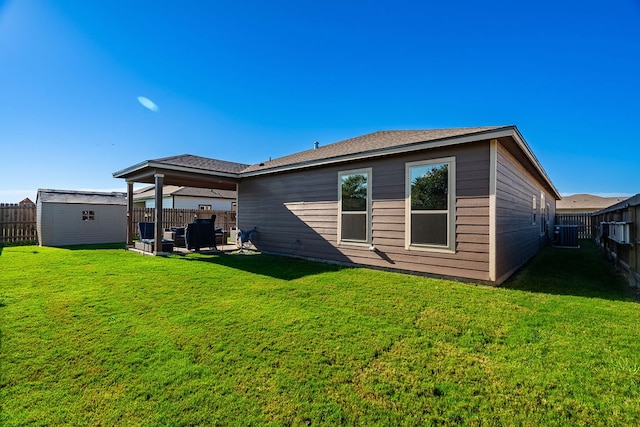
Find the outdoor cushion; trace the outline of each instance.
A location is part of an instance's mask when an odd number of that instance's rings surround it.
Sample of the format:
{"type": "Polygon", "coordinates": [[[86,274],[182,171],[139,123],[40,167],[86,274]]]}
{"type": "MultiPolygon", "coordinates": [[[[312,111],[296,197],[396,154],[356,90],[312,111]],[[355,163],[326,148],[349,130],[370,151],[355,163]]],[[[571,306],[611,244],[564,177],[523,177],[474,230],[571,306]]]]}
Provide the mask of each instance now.
{"type": "Polygon", "coordinates": [[[199,250],[204,247],[208,247],[217,249],[214,224],[215,216],[210,219],[197,219],[192,223],[187,225],[186,234],[186,245],[188,249],[192,249],[199,250]]]}
{"type": "MultiPolygon", "coordinates": [[[[155,228],[155,224],[152,222],[139,222],[138,226],[140,241],[143,245],[142,247],[146,249],[145,244],[148,245],[150,250],[153,250],[155,241],[155,236],[154,232],[155,228]]],[[[173,245],[174,241],[170,239],[166,239],[162,238],[161,245],[162,252],[171,252],[173,249],[173,245]]]]}

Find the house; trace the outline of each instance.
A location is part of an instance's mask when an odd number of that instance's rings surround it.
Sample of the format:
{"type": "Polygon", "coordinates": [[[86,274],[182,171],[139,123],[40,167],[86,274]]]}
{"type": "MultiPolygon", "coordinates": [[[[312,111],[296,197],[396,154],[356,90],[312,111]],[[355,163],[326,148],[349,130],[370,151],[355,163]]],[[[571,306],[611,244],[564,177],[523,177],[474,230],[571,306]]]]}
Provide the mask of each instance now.
{"type": "Polygon", "coordinates": [[[39,245],[53,247],[87,244],[124,243],[126,239],[127,194],[114,192],[90,192],[66,190],[39,189],[37,193],[36,207],[37,213],[36,225],[39,245]]]}
{"type": "MultiPolygon", "coordinates": [[[[177,209],[192,209],[222,211],[232,211],[236,203],[236,192],[229,190],[220,190],[204,188],[177,186],[173,185],[163,187],[163,207],[177,209]]],[[[134,191],[133,197],[134,207],[151,208],[155,208],[155,186],[151,185],[134,191]]]]}
{"type": "Polygon", "coordinates": [[[556,213],[559,214],[575,214],[592,213],[606,208],[627,199],[624,197],[602,197],[589,194],[575,194],[573,195],[564,197],[557,202],[556,213]]]}
{"type": "Polygon", "coordinates": [[[22,200],[18,203],[21,206],[30,206],[34,205],[33,201],[29,198],[28,197],[22,200]]]}
{"type": "MultiPolygon", "coordinates": [[[[513,126],[376,132],[253,165],[247,165],[187,155],[146,161],[114,173],[114,177],[127,179],[130,198],[134,182],[180,185],[183,181],[211,188],[238,190],[238,224],[244,229],[257,227],[257,246],[265,252],[350,265],[360,265],[488,282],[499,285],[547,243],[559,194],[517,128],[513,126]]],[[[161,194],[155,200],[162,202],[161,194]]]]}

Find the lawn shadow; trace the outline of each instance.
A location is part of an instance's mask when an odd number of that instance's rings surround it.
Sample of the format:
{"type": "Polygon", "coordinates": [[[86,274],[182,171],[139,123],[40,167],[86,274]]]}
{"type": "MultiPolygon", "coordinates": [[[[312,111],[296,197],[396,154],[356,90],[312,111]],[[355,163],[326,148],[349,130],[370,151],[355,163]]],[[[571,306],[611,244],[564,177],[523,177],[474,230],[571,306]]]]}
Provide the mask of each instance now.
{"type": "Polygon", "coordinates": [[[346,268],[351,268],[334,264],[310,261],[292,257],[272,255],[253,252],[237,253],[225,253],[219,252],[214,254],[180,255],[181,259],[188,262],[199,262],[210,263],[255,274],[289,281],[312,275],[335,271],[346,268]]]}
{"type": "Polygon", "coordinates": [[[580,249],[570,249],[547,247],[542,250],[519,271],[502,284],[503,288],[533,292],[563,295],[570,295],[614,300],[631,301],[638,301],[637,295],[620,274],[617,273],[593,241],[584,240],[580,242],[580,249]]]}

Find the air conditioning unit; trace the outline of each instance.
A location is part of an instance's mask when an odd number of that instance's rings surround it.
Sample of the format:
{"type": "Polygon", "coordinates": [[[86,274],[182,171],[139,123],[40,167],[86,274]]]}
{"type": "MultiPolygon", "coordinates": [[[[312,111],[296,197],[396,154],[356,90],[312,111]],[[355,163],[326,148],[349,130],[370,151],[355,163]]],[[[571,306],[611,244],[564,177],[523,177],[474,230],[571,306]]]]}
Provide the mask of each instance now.
{"type": "Polygon", "coordinates": [[[620,244],[631,244],[631,222],[609,222],[609,239],[614,241],[620,244]]]}
{"type": "Polygon", "coordinates": [[[556,225],[554,228],[554,237],[555,245],[562,247],[579,247],[578,240],[578,225],[556,225]]]}

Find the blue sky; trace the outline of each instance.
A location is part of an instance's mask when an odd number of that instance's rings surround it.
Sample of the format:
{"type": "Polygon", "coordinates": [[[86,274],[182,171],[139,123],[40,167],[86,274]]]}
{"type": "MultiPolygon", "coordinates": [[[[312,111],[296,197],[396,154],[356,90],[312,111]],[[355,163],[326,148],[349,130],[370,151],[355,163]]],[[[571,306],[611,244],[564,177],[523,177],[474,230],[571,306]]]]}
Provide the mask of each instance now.
{"type": "Polygon", "coordinates": [[[561,194],[583,193],[632,195],[640,192],[640,0],[564,2],[470,1],[258,1],[230,2],[208,1],[166,2],[162,1],[0,0],[0,202],[16,202],[35,195],[36,188],[126,190],[124,181],[112,178],[113,172],[148,159],[187,153],[250,164],[311,148],[315,140],[325,144],[379,130],[437,128],[516,124],[561,194]]]}

